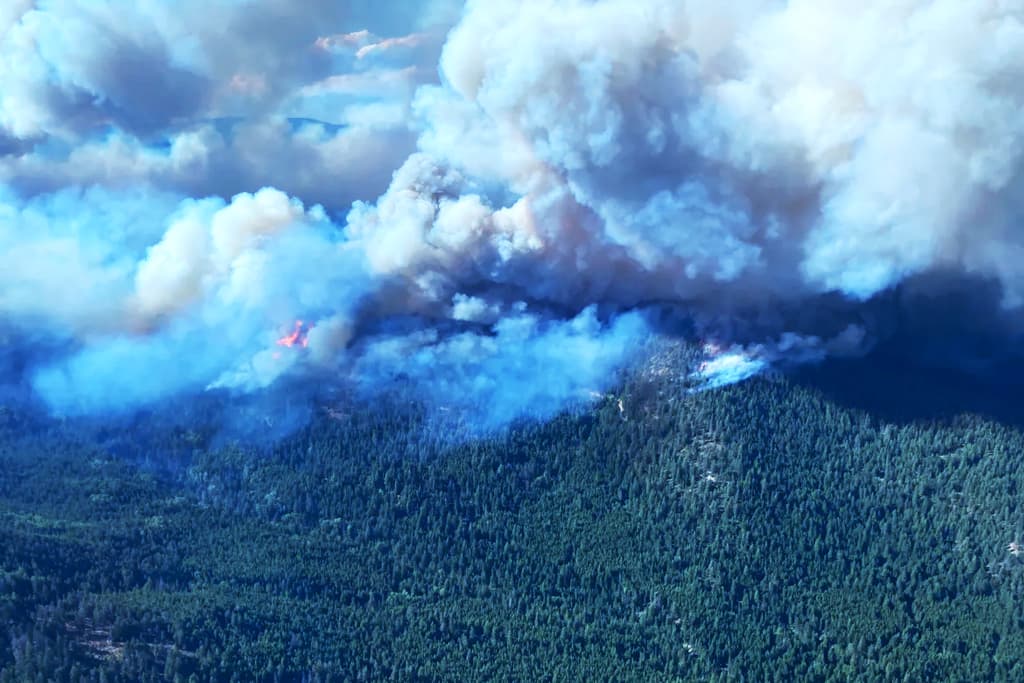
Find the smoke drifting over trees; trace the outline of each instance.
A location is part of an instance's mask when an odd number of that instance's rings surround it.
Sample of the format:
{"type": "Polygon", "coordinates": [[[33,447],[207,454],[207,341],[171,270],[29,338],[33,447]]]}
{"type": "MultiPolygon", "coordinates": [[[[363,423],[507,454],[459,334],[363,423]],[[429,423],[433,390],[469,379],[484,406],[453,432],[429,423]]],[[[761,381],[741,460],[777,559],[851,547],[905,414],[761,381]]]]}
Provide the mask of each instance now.
{"type": "Polygon", "coordinates": [[[0,314],[10,383],[24,383],[58,413],[90,413],[130,409],[209,388],[268,393],[296,378],[348,382],[371,394],[396,378],[473,411],[488,426],[526,415],[549,415],[603,388],[651,335],[683,330],[738,355],[706,364],[739,378],[768,365],[863,353],[880,343],[901,343],[908,358],[929,338],[928,361],[969,366],[978,338],[989,355],[1007,354],[1018,336],[1024,295],[1024,235],[1019,228],[1024,144],[1024,2],[823,2],[607,0],[343,3],[230,2],[138,3],[28,0],[0,11],[0,314]],[[298,319],[308,328],[303,345],[277,345],[298,319]],[[985,313],[957,323],[964,310],[985,313]]]}

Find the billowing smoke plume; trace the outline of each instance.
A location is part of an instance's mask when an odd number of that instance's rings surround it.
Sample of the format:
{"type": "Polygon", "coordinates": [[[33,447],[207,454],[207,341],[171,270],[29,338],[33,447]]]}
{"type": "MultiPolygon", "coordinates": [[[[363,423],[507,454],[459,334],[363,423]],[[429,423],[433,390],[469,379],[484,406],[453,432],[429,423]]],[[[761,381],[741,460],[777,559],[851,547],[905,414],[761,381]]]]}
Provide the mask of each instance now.
{"type": "Polygon", "coordinates": [[[343,384],[368,396],[402,383],[442,407],[471,411],[488,427],[526,415],[547,416],[604,388],[652,336],[683,320],[709,353],[696,372],[709,387],[749,376],[770,365],[861,353],[900,327],[908,309],[967,283],[982,283],[999,301],[984,323],[1013,338],[1024,302],[1024,235],[1018,226],[1024,195],[1024,2],[777,0],[491,0],[429,3],[287,2],[138,3],[24,0],[0,10],[0,232],[0,312],[10,347],[46,339],[48,352],[26,362],[25,377],[52,409],[68,414],[125,410],[201,390],[266,391],[299,377],[343,384]]]}

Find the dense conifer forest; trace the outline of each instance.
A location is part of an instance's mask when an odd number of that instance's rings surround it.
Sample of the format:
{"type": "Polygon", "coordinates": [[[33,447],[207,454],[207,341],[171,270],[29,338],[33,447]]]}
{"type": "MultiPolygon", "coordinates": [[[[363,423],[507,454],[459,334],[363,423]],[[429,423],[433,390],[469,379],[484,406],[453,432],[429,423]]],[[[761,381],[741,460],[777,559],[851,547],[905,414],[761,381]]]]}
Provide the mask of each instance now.
{"type": "Polygon", "coordinates": [[[37,418],[11,406],[0,411],[0,681],[508,681],[1024,680],[1024,432],[1010,420],[953,408],[921,413],[889,394],[883,411],[798,378],[770,377],[699,394],[650,370],[630,378],[591,408],[487,437],[462,436],[455,426],[389,405],[324,404],[307,427],[269,446],[216,439],[211,430],[162,427],[156,417],[141,419],[128,431],[37,418]]]}

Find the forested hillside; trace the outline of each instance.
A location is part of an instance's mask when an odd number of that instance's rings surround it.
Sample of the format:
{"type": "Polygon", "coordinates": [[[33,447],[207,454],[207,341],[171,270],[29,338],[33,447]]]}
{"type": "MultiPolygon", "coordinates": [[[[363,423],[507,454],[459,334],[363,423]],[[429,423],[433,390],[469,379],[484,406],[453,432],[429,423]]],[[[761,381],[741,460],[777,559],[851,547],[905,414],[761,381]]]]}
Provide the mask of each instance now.
{"type": "Polygon", "coordinates": [[[132,434],[101,433],[70,423],[35,422],[12,408],[0,413],[0,681],[750,680],[1024,680],[1024,433],[1008,421],[968,414],[914,415],[878,414],[806,382],[774,377],[701,394],[650,375],[633,378],[590,410],[484,439],[463,439],[415,411],[348,405],[325,405],[307,428],[268,448],[218,442],[205,433],[140,421],[132,434]]]}

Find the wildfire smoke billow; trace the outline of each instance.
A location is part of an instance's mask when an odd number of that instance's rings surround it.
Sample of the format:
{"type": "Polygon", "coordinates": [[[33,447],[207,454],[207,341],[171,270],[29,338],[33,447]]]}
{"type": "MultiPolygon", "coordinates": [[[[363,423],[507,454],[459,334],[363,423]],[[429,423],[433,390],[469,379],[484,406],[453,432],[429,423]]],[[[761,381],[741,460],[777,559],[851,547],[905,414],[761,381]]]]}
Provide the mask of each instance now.
{"type": "Polygon", "coordinates": [[[355,3],[208,2],[150,3],[15,0],[0,11],[0,319],[13,338],[46,350],[6,364],[9,384],[28,387],[56,411],[77,414],[130,409],[196,391],[270,392],[285,379],[314,374],[371,393],[399,378],[414,390],[463,407],[485,425],[500,425],[523,415],[548,416],[609,383],[651,334],[685,334],[721,344],[695,372],[706,387],[741,380],[773,365],[864,353],[879,343],[902,340],[907,356],[960,364],[967,348],[1014,354],[1024,299],[1024,235],[1019,226],[1024,146],[1024,6],[1020,2],[755,0],[727,4],[700,0],[512,0],[355,3]]]}

